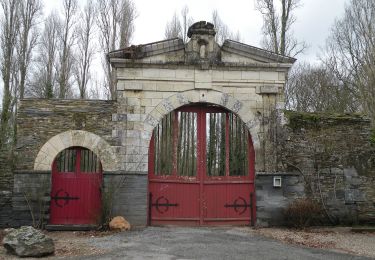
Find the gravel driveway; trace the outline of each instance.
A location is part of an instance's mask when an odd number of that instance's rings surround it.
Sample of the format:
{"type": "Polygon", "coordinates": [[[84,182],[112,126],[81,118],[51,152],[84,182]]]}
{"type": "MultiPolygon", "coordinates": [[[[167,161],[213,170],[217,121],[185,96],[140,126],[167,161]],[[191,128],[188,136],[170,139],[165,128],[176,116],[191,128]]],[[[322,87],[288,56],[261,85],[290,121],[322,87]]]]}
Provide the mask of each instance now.
{"type": "MultiPolygon", "coordinates": [[[[321,228],[303,231],[299,231],[280,228],[265,228],[255,229],[244,227],[210,228],[156,227],[148,227],[143,229],[119,233],[107,232],[45,232],[55,240],[55,255],[43,259],[183,259],[255,259],[259,260],[268,259],[312,259],[316,260],[321,259],[327,260],[332,259],[375,259],[358,256],[359,254],[375,257],[375,234],[364,234],[352,233],[349,228],[321,228]]],[[[19,259],[6,253],[4,248],[0,246],[0,260],[19,259]]],[[[0,239],[2,233],[0,229],[0,239]]]]}
{"type": "Polygon", "coordinates": [[[143,230],[119,233],[110,236],[90,238],[90,245],[107,251],[103,255],[95,256],[79,257],[79,259],[190,259],[276,259],[302,259],[306,260],[331,259],[338,259],[342,260],[351,259],[371,259],[365,257],[349,255],[325,250],[302,247],[285,244],[249,231],[247,228],[209,228],[157,227],[149,227],[143,230]]]}

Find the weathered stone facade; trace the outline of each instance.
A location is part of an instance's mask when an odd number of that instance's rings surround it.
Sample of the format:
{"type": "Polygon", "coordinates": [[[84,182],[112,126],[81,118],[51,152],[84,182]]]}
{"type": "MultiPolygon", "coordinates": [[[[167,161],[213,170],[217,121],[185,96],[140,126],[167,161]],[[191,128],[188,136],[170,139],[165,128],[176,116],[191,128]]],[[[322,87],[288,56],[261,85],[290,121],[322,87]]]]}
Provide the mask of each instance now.
{"type": "Polygon", "coordinates": [[[116,110],[116,103],[112,101],[88,100],[57,100],[35,99],[26,99],[21,101],[18,116],[18,140],[15,153],[16,159],[14,174],[14,183],[12,203],[13,209],[13,225],[28,225],[32,224],[42,226],[48,222],[49,216],[49,206],[51,186],[51,166],[54,159],[59,152],[71,146],[82,146],[90,149],[99,155],[101,159],[104,173],[117,170],[118,161],[116,152],[118,140],[112,137],[112,130],[113,126],[112,115],[116,110]]]}
{"type": "MultiPolygon", "coordinates": [[[[209,103],[224,107],[238,115],[247,126],[251,135],[255,151],[257,225],[269,225],[282,224],[282,210],[296,198],[311,194],[305,178],[319,172],[319,183],[323,200],[333,215],[340,219],[352,218],[352,211],[358,212],[358,220],[372,221],[374,214],[374,174],[372,170],[374,155],[369,139],[371,131],[369,122],[361,118],[336,120],[321,118],[302,124],[295,117],[286,124],[281,109],[283,105],[283,90],[287,72],[295,60],[247,45],[228,40],[220,47],[214,40],[212,25],[202,22],[194,25],[189,31],[190,41],[185,45],[179,38],[132,47],[110,53],[108,57],[116,72],[117,88],[117,101],[52,100],[30,99],[22,100],[18,115],[18,139],[14,177],[13,202],[14,226],[31,222],[30,207],[40,213],[44,223],[48,222],[48,209],[51,185],[50,175],[52,162],[60,151],[72,146],[80,146],[88,148],[98,154],[103,166],[105,192],[114,193],[112,215],[125,215],[132,225],[145,225],[147,220],[148,162],[150,141],[153,129],[166,114],[182,106],[195,103],[209,103]],[[282,187],[273,187],[273,176],[282,176],[282,187]],[[324,159],[316,159],[324,153],[330,155],[324,159]]],[[[316,189],[317,184],[314,180],[311,184],[316,189]]]]}
{"type": "Polygon", "coordinates": [[[26,99],[21,101],[21,104],[18,115],[18,135],[16,151],[17,162],[15,170],[20,171],[28,170],[49,171],[53,160],[58,153],[64,149],[71,146],[83,146],[91,149],[102,156],[103,166],[105,170],[115,170],[117,162],[115,158],[107,158],[113,156],[118,140],[112,137],[112,129],[114,125],[112,121],[112,115],[116,110],[116,103],[112,101],[86,100],[58,100],[36,99],[26,99]]]}
{"type": "Polygon", "coordinates": [[[277,129],[278,157],[278,171],[273,175],[282,177],[282,187],[278,188],[273,187],[272,177],[258,174],[256,182],[257,206],[258,225],[283,225],[283,211],[295,198],[308,197],[318,201],[324,213],[321,219],[321,224],[345,224],[349,225],[360,223],[375,224],[375,218],[375,144],[373,138],[373,131],[370,121],[365,117],[357,115],[337,115],[306,113],[300,113],[288,111],[279,118],[280,122],[277,129]]]}
{"type": "Polygon", "coordinates": [[[202,23],[190,28],[191,39],[185,46],[181,39],[167,40],[112,52],[108,55],[111,63],[116,70],[117,88],[117,114],[113,115],[117,123],[114,131],[121,141],[122,152],[125,156],[122,167],[125,171],[147,173],[148,161],[148,149],[153,129],[166,114],[182,106],[193,103],[207,103],[214,104],[224,107],[240,116],[248,127],[252,137],[255,149],[256,159],[255,167],[257,172],[276,172],[276,158],[274,142],[268,135],[272,114],[279,108],[283,107],[283,89],[288,71],[295,59],[282,56],[244,44],[228,40],[221,46],[217,45],[208,24],[202,23]]]}
{"type": "Polygon", "coordinates": [[[320,202],[326,211],[326,222],[333,224],[375,223],[375,144],[373,138],[373,131],[369,119],[358,115],[338,115],[310,114],[286,112],[288,123],[280,134],[279,140],[280,144],[280,162],[288,172],[296,172],[303,176],[305,187],[306,195],[314,198],[320,202]]]}

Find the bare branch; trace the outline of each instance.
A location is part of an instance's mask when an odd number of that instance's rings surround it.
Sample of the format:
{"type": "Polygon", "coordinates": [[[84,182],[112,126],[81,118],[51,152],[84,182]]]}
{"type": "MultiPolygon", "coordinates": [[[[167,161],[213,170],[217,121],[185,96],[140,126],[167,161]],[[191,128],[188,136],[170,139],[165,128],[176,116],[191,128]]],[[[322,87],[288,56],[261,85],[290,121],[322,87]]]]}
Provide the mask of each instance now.
{"type": "Polygon", "coordinates": [[[356,100],[355,92],[351,87],[340,80],[326,67],[321,65],[313,66],[306,63],[302,63],[294,66],[290,74],[285,93],[286,101],[286,105],[288,109],[293,109],[298,111],[313,112],[333,112],[337,113],[354,112],[358,111],[358,103],[356,100]]]}
{"type": "Polygon", "coordinates": [[[20,99],[23,99],[25,90],[26,80],[31,59],[31,55],[32,51],[36,45],[38,34],[36,26],[37,20],[41,17],[42,11],[42,5],[40,0],[27,0],[21,1],[20,10],[20,22],[21,24],[20,29],[18,50],[19,62],[20,62],[19,69],[20,84],[19,87],[19,95],[20,99]]]}
{"type": "Polygon", "coordinates": [[[189,9],[187,5],[186,5],[182,8],[181,12],[181,16],[182,22],[181,21],[182,27],[182,38],[184,43],[187,43],[188,39],[188,37],[187,35],[189,27],[193,24],[193,20],[192,17],[189,16],[189,9]]]}
{"type": "Polygon", "coordinates": [[[165,31],[165,39],[178,38],[176,37],[181,38],[183,37],[182,32],[182,27],[179,19],[176,12],[174,14],[171,20],[166,24],[165,31]]]}
{"type": "Polygon", "coordinates": [[[263,16],[263,28],[262,28],[264,37],[261,43],[264,48],[281,55],[292,56],[294,57],[300,53],[304,52],[307,46],[304,42],[300,42],[295,39],[292,34],[291,28],[296,20],[293,15],[293,11],[300,6],[300,0],[280,0],[281,10],[277,10],[273,0],[256,0],[255,7],[263,16]]]}
{"type": "Polygon", "coordinates": [[[336,21],[332,29],[332,33],[328,39],[326,44],[324,56],[321,58],[324,63],[335,75],[338,78],[351,87],[355,92],[357,99],[360,103],[359,107],[361,108],[375,120],[375,87],[374,89],[375,82],[375,2],[370,0],[356,1],[352,0],[349,5],[345,7],[345,13],[343,18],[336,21]]]}
{"type": "Polygon", "coordinates": [[[237,30],[237,33],[233,33],[229,28],[222,20],[219,15],[217,10],[214,10],[212,13],[212,23],[214,24],[216,32],[215,39],[218,44],[223,44],[226,39],[230,39],[233,40],[238,41],[242,38],[237,30]]]}
{"type": "Polygon", "coordinates": [[[106,54],[116,49],[128,46],[134,32],[134,20],[137,16],[135,6],[132,0],[96,0],[98,15],[96,20],[99,30],[100,46],[103,53],[103,58],[102,63],[105,70],[105,85],[109,92],[110,93],[109,98],[114,99],[116,98],[115,83],[111,65],[109,63],[106,58],[106,54]]]}
{"type": "Polygon", "coordinates": [[[60,40],[60,49],[59,80],[59,98],[67,98],[71,92],[71,86],[69,81],[72,76],[72,67],[74,61],[72,51],[72,47],[75,41],[75,36],[73,30],[73,28],[76,22],[75,17],[77,10],[77,0],[64,0],[63,3],[64,8],[63,12],[64,14],[62,26],[62,34],[60,40]]]}
{"type": "Polygon", "coordinates": [[[90,79],[90,68],[93,57],[95,53],[95,46],[93,41],[95,21],[95,7],[92,0],[88,0],[84,9],[80,14],[80,18],[76,29],[77,37],[76,60],[74,74],[77,83],[79,88],[80,98],[82,99],[87,98],[87,86],[90,79]]]}
{"type": "Polygon", "coordinates": [[[55,96],[54,93],[58,75],[55,69],[55,67],[57,60],[58,38],[61,33],[61,21],[56,13],[51,13],[46,19],[44,29],[41,35],[37,50],[35,67],[32,74],[33,76],[30,85],[27,90],[27,95],[43,98],[51,98],[55,96]]]}
{"type": "Polygon", "coordinates": [[[182,38],[182,39],[185,44],[188,40],[187,31],[188,33],[188,28],[193,24],[193,20],[192,19],[189,15],[189,9],[187,5],[186,5],[181,9],[180,16],[181,14],[180,18],[177,13],[178,12],[175,12],[171,20],[166,24],[165,31],[165,39],[178,38],[182,38]]]}
{"type": "Polygon", "coordinates": [[[16,54],[16,48],[20,25],[20,0],[0,0],[0,4],[2,11],[1,21],[0,50],[0,57],[1,71],[3,83],[3,93],[2,108],[0,120],[0,147],[12,141],[11,138],[14,126],[11,121],[13,114],[14,99],[16,99],[18,90],[17,88],[19,84],[17,75],[18,65],[16,54]]]}

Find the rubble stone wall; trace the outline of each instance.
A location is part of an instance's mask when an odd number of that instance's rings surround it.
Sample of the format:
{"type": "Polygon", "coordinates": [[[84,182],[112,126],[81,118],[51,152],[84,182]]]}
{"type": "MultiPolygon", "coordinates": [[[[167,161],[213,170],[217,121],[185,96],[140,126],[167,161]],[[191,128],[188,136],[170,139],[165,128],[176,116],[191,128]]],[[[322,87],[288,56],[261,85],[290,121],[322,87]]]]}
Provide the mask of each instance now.
{"type": "Polygon", "coordinates": [[[287,123],[284,127],[284,130],[279,132],[279,161],[287,172],[295,172],[304,177],[306,196],[313,198],[318,201],[326,210],[326,219],[328,223],[335,224],[375,223],[375,146],[374,131],[368,118],[358,115],[340,115],[307,113],[285,112],[287,123]]]}
{"type": "Polygon", "coordinates": [[[277,154],[278,162],[278,171],[274,176],[282,176],[282,187],[273,187],[273,176],[258,174],[256,180],[258,226],[280,225],[284,223],[284,211],[295,199],[308,197],[318,203],[322,209],[322,215],[319,224],[342,224],[346,225],[359,224],[375,224],[375,146],[374,131],[369,120],[359,115],[340,115],[309,113],[301,113],[286,111],[284,120],[279,121],[284,123],[276,128],[278,148],[277,154]]]}

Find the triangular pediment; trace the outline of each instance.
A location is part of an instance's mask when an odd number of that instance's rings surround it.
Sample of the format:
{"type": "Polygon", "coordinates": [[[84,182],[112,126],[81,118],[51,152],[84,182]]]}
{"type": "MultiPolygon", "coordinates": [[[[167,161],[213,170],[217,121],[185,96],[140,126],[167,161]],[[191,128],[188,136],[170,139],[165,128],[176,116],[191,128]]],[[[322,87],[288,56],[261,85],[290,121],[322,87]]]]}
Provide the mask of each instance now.
{"type": "Polygon", "coordinates": [[[262,64],[266,63],[279,64],[285,64],[289,67],[297,60],[291,57],[284,56],[256,47],[231,40],[226,40],[220,47],[215,40],[215,36],[216,32],[213,24],[201,21],[192,25],[189,29],[188,37],[191,39],[185,44],[182,39],[176,38],[145,44],[135,45],[122,49],[110,52],[108,55],[110,61],[116,63],[153,63],[164,64],[168,63],[189,64],[223,65],[228,64],[232,66],[262,64]]]}
{"type": "Polygon", "coordinates": [[[225,41],[221,48],[222,52],[221,54],[222,62],[228,62],[257,63],[293,63],[297,60],[291,57],[279,55],[275,53],[256,47],[242,43],[230,40],[225,40],[225,41]]]}

